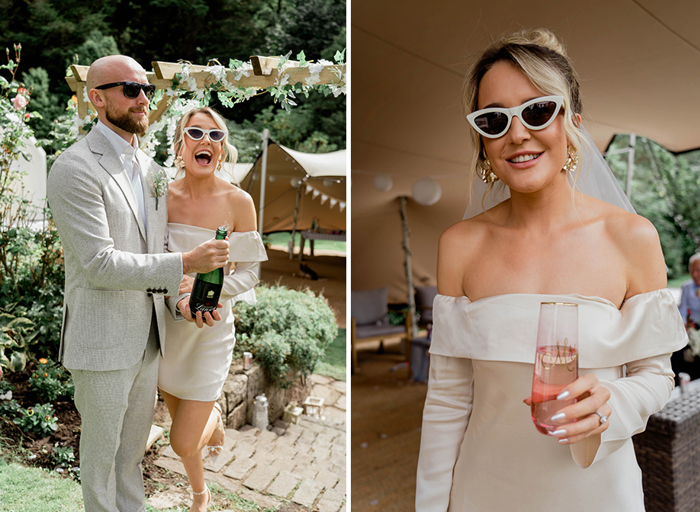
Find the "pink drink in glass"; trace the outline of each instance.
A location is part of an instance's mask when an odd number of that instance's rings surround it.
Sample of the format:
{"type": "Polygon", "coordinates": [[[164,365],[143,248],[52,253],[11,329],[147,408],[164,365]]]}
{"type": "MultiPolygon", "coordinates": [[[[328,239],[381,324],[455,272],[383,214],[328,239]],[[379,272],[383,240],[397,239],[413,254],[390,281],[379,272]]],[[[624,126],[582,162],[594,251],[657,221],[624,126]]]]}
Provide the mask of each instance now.
{"type": "Polygon", "coordinates": [[[560,401],[556,398],[566,386],[578,378],[578,309],[576,304],[562,303],[542,303],[540,309],[535,365],[533,376],[531,416],[537,430],[546,435],[558,429],[558,425],[551,422],[551,417],[563,408],[575,402],[575,398],[560,401]]]}

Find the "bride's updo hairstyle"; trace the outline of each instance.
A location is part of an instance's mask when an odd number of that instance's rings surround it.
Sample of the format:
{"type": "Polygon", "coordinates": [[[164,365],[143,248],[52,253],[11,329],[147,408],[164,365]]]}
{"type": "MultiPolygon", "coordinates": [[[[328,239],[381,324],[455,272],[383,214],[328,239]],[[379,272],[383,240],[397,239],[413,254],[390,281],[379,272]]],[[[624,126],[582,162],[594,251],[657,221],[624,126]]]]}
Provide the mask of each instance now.
{"type": "MultiPolygon", "coordinates": [[[[237,148],[228,142],[229,130],[224,120],[216,111],[209,107],[195,108],[187,112],[181,117],[176,126],[174,140],[174,148],[176,157],[180,156],[184,146],[184,140],[185,134],[184,130],[187,126],[190,120],[195,114],[200,113],[207,115],[215,122],[218,128],[225,132],[225,136],[222,142],[223,158],[223,163],[230,162],[235,164],[238,156],[237,148]]],[[[178,169],[175,177],[178,178],[184,176],[184,169],[178,169]]]]}
{"type": "MultiPolygon", "coordinates": [[[[582,107],[578,79],[563,45],[552,32],[546,29],[524,29],[501,39],[487,48],[468,72],[464,83],[463,106],[466,115],[476,111],[480,84],[483,77],[496,63],[503,61],[509,62],[529,79],[536,88],[543,92],[543,96],[558,95],[563,97],[564,122],[565,132],[570,144],[581,153],[583,146],[587,145],[582,135],[581,129],[575,123],[574,114],[582,114],[582,107]]],[[[471,128],[474,168],[475,172],[486,158],[485,152],[479,134],[471,128]]],[[[479,179],[474,171],[470,176],[470,191],[473,187],[474,180],[479,179]]],[[[485,196],[491,191],[493,184],[489,184],[485,196]]],[[[577,167],[574,180],[580,172],[577,167]]]]}

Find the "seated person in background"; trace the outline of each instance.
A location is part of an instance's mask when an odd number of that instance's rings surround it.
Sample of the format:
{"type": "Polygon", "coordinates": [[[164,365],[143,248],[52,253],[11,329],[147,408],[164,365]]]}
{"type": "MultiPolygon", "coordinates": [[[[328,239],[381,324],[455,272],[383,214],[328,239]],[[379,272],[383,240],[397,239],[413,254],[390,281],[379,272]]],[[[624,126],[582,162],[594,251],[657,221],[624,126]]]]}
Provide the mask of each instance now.
{"type": "MultiPolygon", "coordinates": [[[[681,288],[681,300],[679,306],[679,310],[684,322],[688,328],[698,329],[700,322],[700,253],[696,253],[689,259],[689,272],[692,279],[684,282],[681,288]]],[[[676,382],[678,385],[678,374],[681,372],[689,373],[692,381],[700,377],[700,361],[692,351],[690,347],[686,347],[672,355],[672,366],[676,376],[676,382]]]]}

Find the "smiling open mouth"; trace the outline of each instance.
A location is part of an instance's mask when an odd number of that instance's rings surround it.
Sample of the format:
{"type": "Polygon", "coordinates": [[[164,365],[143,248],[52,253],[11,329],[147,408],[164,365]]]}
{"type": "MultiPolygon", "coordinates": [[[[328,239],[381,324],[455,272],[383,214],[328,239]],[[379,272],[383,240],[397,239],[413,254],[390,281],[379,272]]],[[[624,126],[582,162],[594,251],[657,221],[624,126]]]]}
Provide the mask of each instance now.
{"type": "Polygon", "coordinates": [[[212,159],[212,154],[208,151],[201,151],[197,153],[196,152],[195,157],[196,161],[201,165],[209,165],[212,159]]]}
{"type": "Polygon", "coordinates": [[[540,153],[536,154],[531,154],[521,155],[509,160],[508,161],[512,163],[521,163],[530,161],[538,158],[544,153],[540,153]]]}

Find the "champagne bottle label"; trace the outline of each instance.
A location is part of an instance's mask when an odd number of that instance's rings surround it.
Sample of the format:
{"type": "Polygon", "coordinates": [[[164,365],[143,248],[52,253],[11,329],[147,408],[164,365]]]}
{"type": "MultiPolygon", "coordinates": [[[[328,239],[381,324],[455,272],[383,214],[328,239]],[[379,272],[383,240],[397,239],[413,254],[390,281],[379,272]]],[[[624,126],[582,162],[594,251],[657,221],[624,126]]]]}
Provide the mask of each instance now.
{"type": "Polygon", "coordinates": [[[216,310],[220,295],[221,287],[218,285],[199,280],[195,283],[190,300],[190,308],[193,314],[200,310],[203,314],[208,311],[210,313],[216,310]]]}

